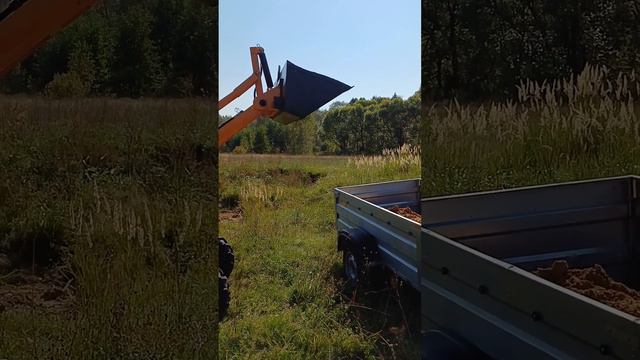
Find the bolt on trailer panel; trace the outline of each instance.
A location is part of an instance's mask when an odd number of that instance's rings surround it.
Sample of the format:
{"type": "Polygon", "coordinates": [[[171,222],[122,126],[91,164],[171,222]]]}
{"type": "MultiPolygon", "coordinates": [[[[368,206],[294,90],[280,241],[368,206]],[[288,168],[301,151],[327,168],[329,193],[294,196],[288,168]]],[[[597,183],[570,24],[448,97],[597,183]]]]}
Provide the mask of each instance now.
{"type": "Polygon", "coordinates": [[[423,331],[433,327],[441,328],[463,338],[486,354],[497,359],[512,359],[516,350],[519,359],[565,358],[588,359],[597,358],[640,359],[640,319],[536,276],[530,272],[539,267],[547,267],[557,260],[566,260],[571,267],[586,267],[600,264],[616,280],[637,288],[640,283],[640,265],[638,249],[638,186],[640,177],[626,176],[423,199],[421,204],[423,216],[420,246],[420,284],[423,331]]]}

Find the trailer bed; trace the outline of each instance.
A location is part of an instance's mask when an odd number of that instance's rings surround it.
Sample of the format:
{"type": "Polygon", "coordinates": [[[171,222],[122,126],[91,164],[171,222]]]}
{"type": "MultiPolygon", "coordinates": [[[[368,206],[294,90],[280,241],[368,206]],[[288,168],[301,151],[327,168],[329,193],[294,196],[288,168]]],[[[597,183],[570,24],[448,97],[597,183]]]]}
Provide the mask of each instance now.
{"type": "Polygon", "coordinates": [[[423,330],[443,329],[464,339],[494,359],[542,359],[547,358],[570,359],[640,359],[640,319],[547,281],[531,273],[535,268],[550,266],[555,260],[566,260],[571,267],[587,267],[599,263],[615,279],[637,289],[640,284],[640,248],[638,233],[640,204],[638,200],[639,178],[634,176],[620,177],[424,199],[421,203],[423,217],[420,247],[420,284],[423,330]]]}

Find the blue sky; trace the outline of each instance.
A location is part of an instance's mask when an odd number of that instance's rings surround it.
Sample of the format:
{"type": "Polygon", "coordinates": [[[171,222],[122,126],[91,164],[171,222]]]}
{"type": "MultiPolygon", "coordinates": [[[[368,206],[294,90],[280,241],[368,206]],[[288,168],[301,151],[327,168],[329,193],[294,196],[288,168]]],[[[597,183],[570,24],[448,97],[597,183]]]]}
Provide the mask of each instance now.
{"type": "MultiPolygon", "coordinates": [[[[416,0],[263,0],[219,0],[219,97],[224,97],[251,74],[249,47],[258,44],[264,48],[272,75],[275,79],[278,66],[282,66],[288,60],[308,70],[332,77],[354,87],[338,97],[333,101],[348,101],[354,98],[378,96],[390,97],[395,93],[404,98],[412,95],[420,87],[420,2],[416,0]]],[[[249,91],[219,112],[224,115],[231,115],[251,105],[253,91],[249,91]]]]}

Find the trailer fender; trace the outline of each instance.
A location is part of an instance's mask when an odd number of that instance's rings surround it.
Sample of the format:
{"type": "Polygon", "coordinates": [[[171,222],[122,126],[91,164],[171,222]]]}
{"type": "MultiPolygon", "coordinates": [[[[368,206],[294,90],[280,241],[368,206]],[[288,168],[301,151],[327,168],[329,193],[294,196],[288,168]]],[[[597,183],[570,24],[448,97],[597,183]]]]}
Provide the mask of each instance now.
{"type": "Polygon", "coordinates": [[[339,231],[338,236],[338,251],[343,251],[349,246],[353,246],[364,249],[369,250],[366,252],[372,252],[377,249],[377,243],[373,237],[366,231],[362,229],[358,228],[352,228],[348,229],[339,231]]]}
{"type": "Polygon", "coordinates": [[[441,330],[432,329],[422,332],[422,360],[447,360],[451,359],[462,360],[489,359],[487,356],[471,345],[460,339],[452,335],[441,330]]]}

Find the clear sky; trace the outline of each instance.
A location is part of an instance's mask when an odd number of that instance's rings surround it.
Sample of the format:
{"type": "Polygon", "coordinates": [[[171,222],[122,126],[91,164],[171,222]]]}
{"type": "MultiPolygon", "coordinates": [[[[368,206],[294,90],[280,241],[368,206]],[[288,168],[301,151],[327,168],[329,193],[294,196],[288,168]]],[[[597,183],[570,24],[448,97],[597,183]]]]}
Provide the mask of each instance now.
{"type": "MultiPolygon", "coordinates": [[[[308,70],[329,76],[354,87],[332,101],[348,101],[354,98],[378,96],[391,97],[394,93],[406,99],[420,88],[420,0],[219,0],[219,96],[224,97],[251,74],[249,47],[258,44],[264,48],[274,81],[277,75],[277,69],[288,60],[308,70]]],[[[252,89],[219,112],[223,115],[231,115],[251,105],[253,93],[252,89]]]]}

